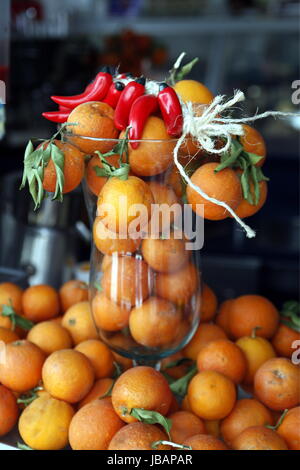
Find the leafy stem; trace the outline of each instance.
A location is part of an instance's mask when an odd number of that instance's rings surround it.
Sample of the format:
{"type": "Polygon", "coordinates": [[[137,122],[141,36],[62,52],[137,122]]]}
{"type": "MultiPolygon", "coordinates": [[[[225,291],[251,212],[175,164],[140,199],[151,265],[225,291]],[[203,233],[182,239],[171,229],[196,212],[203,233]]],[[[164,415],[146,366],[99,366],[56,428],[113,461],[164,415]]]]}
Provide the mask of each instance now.
{"type": "Polygon", "coordinates": [[[1,315],[9,318],[11,322],[12,326],[12,329],[15,330],[16,326],[20,327],[22,329],[27,331],[31,329],[34,325],[34,323],[27,319],[17,314],[14,309],[12,305],[12,304],[8,305],[3,305],[1,315]]]}
{"type": "Polygon", "coordinates": [[[24,404],[26,407],[36,399],[38,398],[38,396],[37,392],[41,390],[43,390],[43,388],[39,386],[37,386],[31,390],[19,396],[18,400],[17,398],[17,403],[20,404],[24,404]]]}
{"type": "Polygon", "coordinates": [[[175,381],[171,384],[170,383],[170,387],[173,393],[181,397],[182,398],[186,395],[188,386],[190,381],[194,376],[197,372],[197,367],[194,363],[190,368],[186,375],[175,381]]]}
{"type": "Polygon", "coordinates": [[[117,143],[112,150],[103,154],[99,151],[95,152],[99,157],[103,167],[96,166],[92,168],[95,170],[97,176],[110,178],[111,177],[116,177],[122,180],[127,180],[129,175],[130,167],[129,163],[128,138],[129,126],[125,132],[124,138],[117,143]],[[113,166],[108,160],[112,155],[119,155],[118,167],[113,166]],[[125,162],[123,162],[123,156],[125,153],[125,162]]]}
{"type": "Polygon", "coordinates": [[[282,414],[279,418],[277,422],[274,426],[268,424],[264,426],[267,427],[269,429],[276,431],[282,423],[285,417],[289,410],[290,409],[285,409],[282,414]]]}
{"type": "Polygon", "coordinates": [[[241,143],[237,139],[233,139],[229,150],[222,155],[220,163],[215,170],[216,173],[226,168],[241,169],[241,175],[240,177],[243,195],[243,198],[248,201],[252,205],[257,205],[260,198],[260,182],[269,180],[263,173],[262,169],[255,165],[264,157],[245,151],[241,143]],[[253,191],[251,191],[251,182],[253,186],[253,191]]]}
{"type": "Polygon", "coordinates": [[[181,63],[186,54],[185,52],[182,52],[175,62],[172,68],[169,72],[169,75],[166,81],[172,85],[173,86],[177,81],[182,80],[185,76],[189,74],[193,67],[199,60],[197,57],[188,63],[182,66],[181,67],[181,63]]]}
{"type": "Polygon", "coordinates": [[[298,332],[300,332],[300,303],[296,301],[292,300],[284,303],[281,312],[281,323],[289,327],[298,332]]]}

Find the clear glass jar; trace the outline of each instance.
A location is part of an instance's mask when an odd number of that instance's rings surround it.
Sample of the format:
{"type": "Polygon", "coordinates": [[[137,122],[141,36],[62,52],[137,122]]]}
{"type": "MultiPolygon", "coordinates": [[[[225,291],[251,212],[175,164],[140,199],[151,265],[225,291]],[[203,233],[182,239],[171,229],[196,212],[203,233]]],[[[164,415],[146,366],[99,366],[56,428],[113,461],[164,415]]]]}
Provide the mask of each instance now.
{"type": "MultiPolygon", "coordinates": [[[[199,226],[194,220],[200,218],[192,213],[190,206],[183,203],[184,185],[173,160],[173,150],[178,140],[156,140],[128,141],[128,154],[124,153],[121,165],[129,163],[130,167],[128,175],[114,176],[108,179],[95,173],[104,165],[96,151],[108,152],[122,141],[65,135],[64,139],[93,155],[87,160],[86,175],[83,185],[85,198],[93,234],[91,257],[90,296],[92,314],[101,339],[118,354],[132,359],[137,363],[154,364],[184,347],[196,331],[200,317],[201,295],[201,279],[199,242],[195,243],[195,234],[199,226]],[[138,211],[130,211],[138,203],[138,211]],[[126,222],[125,229],[120,222],[126,222]]],[[[192,142],[186,142],[179,151],[179,159],[187,169],[193,165],[198,150],[192,142]]],[[[106,161],[116,168],[120,165],[119,155],[106,156],[106,161]]]]}

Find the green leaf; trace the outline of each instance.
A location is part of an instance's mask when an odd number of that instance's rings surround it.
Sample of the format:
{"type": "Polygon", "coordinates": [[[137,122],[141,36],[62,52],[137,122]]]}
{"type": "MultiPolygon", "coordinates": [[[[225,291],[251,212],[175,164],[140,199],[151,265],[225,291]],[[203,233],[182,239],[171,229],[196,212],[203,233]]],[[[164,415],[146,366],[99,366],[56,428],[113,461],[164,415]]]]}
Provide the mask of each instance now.
{"type": "Polygon", "coordinates": [[[28,331],[29,330],[34,326],[34,323],[27,319],[18,315],[13,308],[12,305],[3,305],[2,312],[2,316],[4,316],[9,317],[12,323],[13,328],[14,330],[16,326],[18,326],[24,330],[28,331]]]}
{"type": "Polygon", "coordinates": [[[182,80],[185,76],[189,74],[194,66],[199,60],[198,56],[188,63],[178,69],[178,70],[175,74],[175,80],[177,81],[182,80]]]}
{"type": "Polygon", "coordinates": [[[27,406],[33,402],[34,400],[38,398],[38,394],[35,392],[42,390],[43,390],[43,388],[39,386],[38,386],[23,394],[21,394],[17,400],[18,405],[19,404],[23,404],[26,406],[27,406]]]}
{"type": "Polygon", "coordinates": [[[253,204],[253,201],[252,196],[250,190],[250,185],[249,181],[250,179],[250,175],[249,168],[246,168],[243,172],[241,176],[241,183],[243,194],[244,199],[245,199],[251,204],[253,204]]]}
{"type": "Polygon", "coordinates": [[[243,151],[248,155],[248,158],[252,165],[256,165],[259,161],[263,159],[264,157],[248,152],[243,151]]]}
{"type": "Polygon", "coordinates": [[[165,430],[170,440],[170,432],[172,424],[172,421],[159,413],[155,411],[146,410],[142,408],[132,408],[130,412],[130,416],[131,415],[140,421],[149,424],[160,424],[165,430]]]}
{"type": "Polygon", "coordinates": [[[152,443],[151,447],[156,450],[160,445],[166,445],[170,446],[174,448],[185,450],[192,450],[192,447],[186,445],[175,443],[171,441],[159,440],[161,441],[156,441],[152,443]]]}
{"type": "Polygon", "coordinates": [[[114,380],[111,385],[107,391],[107,392],[100,396],[98,399],[102,399],[106,397],[110,397],[112,394],[112,392],[115,382],[114,380]]]}
{"type": "Polygon", "coordinates": [[[94,283],[94,287],[100,292],[102,292],[103,289],[99,281],[95,281],[94,283]]]}
{"type": "Polygon", "coordinates": [[[221,158],[221,163],[216,167],[214,171],[216,173],[226,168],[231,167],[234,165],[241,153],[243,149],[242,145],[236,139],[232,139],[231,145],[229,151],[224,153],[221,158]]]}
{"type": "Polygon", "coordinates": [[[170,390],[177,395],[182,398],[186,395],[188,386],[190,381],[194,376],[197,372],[197,366],[193,365],[187,373],[187,374],[174,382],[170,385],[170,390]]]}
{"type": "Polygon", "coordinates": [[[17,442],[17,445],[18,449],[23,450],[34,450],[28,446],[27,445],[23,443],[17,442]]]}
{"type": "Polygon", "coordinates": [[[257,205],[259,201],[260,197],[260,190],[258,178],[256,169],[258,169],[253,165],[251,165],[250,170],[253,184],[254,190],[254,205],[257,205]]]}
{"type": "Polygon", "coordinates": [[[51,158],[54,164],[56,175],[56,185],[55,192],[52,199],[54,200],[58,200],[62,202],[63,198],[64,176],[64,153],[53,143],[50,144],[51,148],[51,158]]]}
{"type": "Polygon", "coordinates": [[[31,140],[29,140],[25,149],[24,156],[24,168],[23,172],[22,181],[19,189],[23,189],[25,187],[27,179],[27,171],[26,163],[27,163],[30,156],[33,153],[34,149],[33,145],[31,140]]]}

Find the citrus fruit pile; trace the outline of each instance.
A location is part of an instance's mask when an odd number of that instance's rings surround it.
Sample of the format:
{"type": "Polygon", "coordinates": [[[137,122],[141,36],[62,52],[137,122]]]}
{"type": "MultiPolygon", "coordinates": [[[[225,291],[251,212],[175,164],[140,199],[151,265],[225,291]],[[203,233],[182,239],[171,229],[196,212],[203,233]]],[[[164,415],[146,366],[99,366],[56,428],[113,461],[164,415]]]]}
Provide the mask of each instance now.
{"type": "Polygon", "coordinates": [[[73,450],[168,450],[172,449],[203,450],[300,450],[300,371],[296,360],[299,347],[299,304],[292,302],[285,303],[281,313],[267,298],[257,295],[244,295],[219,304],[216,295],[208,285],[204,285],[201,308],[201,322],[195,335],[183,350],[163,360],[159,371],[147,366],[133,366],[130,359],[119,356],[98,338],[87,299],[88,290],[84,283],[75,280],[65,283],[58,292],[48,285],[31,286],[24,291],[12,283],[0,283],[0,436],[4,436],[17,426],[22,440],[17,444],[21,449],[53,450],[65,448],[68,444],[73,450]],[[242,398],[241,391],[247,392],[249,398],[242,398]]]}

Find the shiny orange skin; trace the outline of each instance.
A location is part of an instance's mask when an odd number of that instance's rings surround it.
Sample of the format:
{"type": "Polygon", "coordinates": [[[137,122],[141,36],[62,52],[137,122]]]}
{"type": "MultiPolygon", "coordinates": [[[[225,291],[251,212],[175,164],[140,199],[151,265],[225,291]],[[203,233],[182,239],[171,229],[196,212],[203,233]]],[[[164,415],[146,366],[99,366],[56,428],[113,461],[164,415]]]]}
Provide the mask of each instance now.
{"type": "Polygon", "coordinates": [[[11,305],[17,314],[22,315],[23,311],[22,304],[22,299],[23,291],[20,287],[13,283],[6,282],[0,284],[0,326],[6,328],[12,328],[12,324],[10,318],[1,315],[2,311],[2,305],[11,305]]]}
{"type": "MultiPolygon", "coordinates": [[[[259,199],[257,204],[251,204],[245,199],[242,200],[235,210],[236,214],[241,218],[243,219],[244,218],[249,217],[257,213],[264,205],[266,201],[268,189],[266,181],[260,181],[259,184],[260,194],[259,199]]],[[[250,182],[250,193],[252,194],[253,200],[254,202],[254,186],[252,182],[250,182]]]]}
{"type": "Polygon", "coordinates": [[[187,411],[178,411],[174,413],[167,416],[172,422],[172,426],[170,432],[171,440],[176,443],[181,444],[188,438],[197,434],[205,434],[206,432],[205,426],[203,421],[198,417],[192,413],[187,411]]]}
{"type": "Polygon", "coordinates": [[[26,289],[23,294],[22,301],[24,316],[28,319],[36,323],[37,322],[48,320],[57,316],[60,312],[60,304],[59,297],[57,291],[53,287],[43,284],[31,286],[26,289]]]}
{"type": "Polygon", "coordinates": [[[106,395],[112,387],[112,386],[114,382],[112,378],[105,377],[107,378],[103,378],[96,380],[93,386],[89,392],[84,398],[83,400],[79,402],[78,407],[78,409],[82,408],[85,405],[95,400],[104,398],[104,395],[106,395]]]}
{"type": "Polygon", "coordinates": [[[228,378],[219,372],[211,371],[201,371],[193,377],[188,386],[188,398],[192,411],[198,416],[206,420],[217,420],[225,418],[232,410],[236,401],[236,391],[234,383],[228,378]]]}
{"type": "Polygon", "coordinates": [[[180,270],[170,273],[158,273],[155,280],[155,291],[158,296],[175,303],[175,304],[182,305],[188,302],[192,295],[196,292],[199,285],[199,274],[194,264],[190,263],[186,263],[180,270]]]}
{"type": "MultiPolygon", "coordinates": [[[[211,162],[213,163],[207,163],[198,168],[191,177],[192,183],[199,187],[209,196],[224,202],[233,209],[236,209],[242,200],[242,193],[239,179],[235,172],[230,168],[226,168],[217,173],[214,172],[219,163],[211,162]]],[[[221,220],[226,218],[229,216],[229,212],[223,207],[213,203],[204,198],[188,185],[186,191],[188,203],[192,205],[192,210],[205,218],[205,219],[214,220],[221,220]],[[204,214],[202,214],[202,206],[197,209],[197,205],[204,205],[204,214]]]]}
{"type": "Polygon", "coordinates": [[[106,153],[114,147],[117,142],[112,140],[95,141],[97,140],[84,139],[77,136],[85,136],[93,138],[110,139],[117,139],[119,134],[119,133],[114,124],[114,110],[106,103],[96,101],[92,101],[81,104],[72,110],[67,120],[68,123],[77,123],[73,126],[71,125],[67,126],[67,131],[73,134],[73,135],[67,138],[71,143],[79,148],[83,153],[90,155],[98,150],[102,153],[106,153]]]}
{"type": "Polygon", "coordinates": [[[46,357],[40,348],[26,340],[19,340],[12,343],[8,343],[5,348],[5,362],[0,363],[0,381],[3,385],[16,392],[25,392],[37,386],[42,376],[42,368],[46,357]]]}
{"type": "MultiPolygon", "coordinates": [[[[53,143],[64,153],[64,164],[63,169],[64,179],[64,183],[62,192],[65,194],[70,192],[78,186],[83,178],[85,170],[84,156],[81,151],[69,143],[56,140],[53,143]]],[[[51,158],[44,170],[43,183],[43,188],[49,192],[54,193],[56,189],[57,178],[55,166],[51,158]]]]}
{"type": "Polygon", "coordinates": [[[121,330],[128,325],[129,321],[130,309],[121,306],[117,304],[110,299],[102,292],[97,292],[95,296],[92,301],[92,307],[93,317],[97,327],[107,331],[117,331],[121,330]]]}
{"type": "Polygon", "coordinates": [[[203,434],[198,434],[191,437],[190,437],[183,442],[184,445],[189,446],[194,450],[228,450],[227,446],[219,439],[211,435],[203,434]]]}
{"type": "Polygon", "coordinates": [[[11,390],[0,384],[0,417],[1,415],[0,424],[0,436],[3,436],[9,432],[16,424],[18,419],[19,411],[16,399],[14,395],[11,390]]]}
{"type": "Polygon", "coordinates": [[[283,438],[287,445],[290,450],[300,450],[300,406],[293,408],[288,411],[279,427],[277,429],[277,433],[283,438]]]}
{"type": "Polygon", "coordinates": [[[195,80],[185,79],[179,81],[175,84],[173,88],[183,101],[190,101],[193,103],[210,104],[214,97],[211,91],[202,83],[195,80]]]}
{"type": "Polygon", "coordinates": [[[71,422],[69,430],[69,439],[70,445],[73,450],[107,450],[110,442],[114,435],[124,426],[124,422],[118,417],[113,408],[110,399],[106,398],[101,400],[96,400],[85,405],[75,414],[71,422]]]}
{"type": "Polygon", "coordinates": [[[51,394],[55,398],[71,403],[75,403],[82,400],[90,390],[94,382],[94,369],[91,363],[84,354],[78,351],[70,349],[63,349],[65,350],[56,351],[47,358],[44,364],[42,372],[42,377],[45,390],[51,394]]]}
{"type": "Polygon", "coordinates": [[[224,301],[220,304],[215,321],[216,325],[217,325],[224,330],[224,331],[228,337],[231,337],[229,325],[229,315],[231,303],[233,302],[233,299],[229,299],[224,301]]]}
{"type": "Polygon", "coordinates": [[[200,321],[202,322],[206,322],[211,321],[214,317],[216,313],[218,304],[218,301],[216,295],[212,289],[205,283],[203,283],[201,294],[200,303],[201,301],[200,314],[200,321]]]}
{"type": "MultiPolygon", "coordinates": [[[[156,181],[149,181],[148,184],[153,195],[155,207],[153,205],[152,217],[148,227],[148,236],[159,238],[159,234],[165,230],[167,234],[171,232],[170,225],[175,223],[181,216],[182,212],[182,208],[180,204],[180,201],[174,189],[171,184],[166,184],[156,181]]],[[[164,180],[165,182],[165,175],[164,180]]]]}
{"type": "Polygon", "coordinates": [[[119,233],[134,233],[148,224],[148,222],[151,217],[151,206],[154,201],[152,193],[148,185],[142,179],[135,176],[128,176],[127,180],[122,180],[116,177],[111,177],[103,187],[98,197],[97,206],[97,214],[102,220],[105,226],[110,230],[119,233]],[[143,206],[143,212],[142,217],[139,211],[135,211],[136,204],[143,206]]]}
{"type": "Polygon", "coordinates": [[[272,344],[276,352],[279,356],[284,357],[290,358],[292,354],[295,350],[292,346],[295,341],[300,341],[300,333],[282,323],[281,322],[275,334],[272,339],[272,344]]]}
{"type": "Polygon", "coordinates": [[[197,366],[199,371],[208,370],[213,370],[221,373],[232,380],[235,384],[239,384],[243,379],[245,375],[247,366],[246,358],[242,350],[234,343],[226,339],[218,339],[220,340],[213,341],[204,346],[197,356],[197,366]]]}
{"type": "Polygon", "coordinates": [[[195,334],[191,340],[185,347],[183,351],[184,356],[189,358],[193,360],[197,360],[197,357],[202,348],[212,341],[220,339],[227,339],[225,332],[218,326],[214,324],[208,323],[201,323],[195,333],[195,334]]]}
{"type": "Polygon", "coordinates": [[[282,438],[274,431],[263,426],[254,426],[246,429],[241,433],[233,440],[232,447],[235,450],[288,450],[286,444],[282,438]]]}
{"type": "Polygon", "coordinates": [[[166,177],[165,181],[167,185],[171,186],[175,193],[178,198],[181,198],[183,194],[183,185],[181,176],[178,170],[175,166],[171,167],[166,173],[166,177]]]}
{"type": "Polygon", "coordinates": [[[264,164],[266,156],[266,145],[264,140],[261,134],[254,128],[246,124],[243,124],[244,135],[239,137],[239,140],[243,147],[246,152],[252,153],[257,155],[263,157],[255,166],[260,167],[264,164]]]}
{"type": "Polygon", "coordinates": [[[71,348],[73,344],[72,338],[68,331],[59,324],[52,321],[44,321],[46,322],[41,322],[33,327],[29,332],[27,336],[27,340],[31,341],[32,343],[37,345],[46,355],[50,355],[53,352],[57,350],[71,348]]]}
{"type": "Polygon", "coordinates": [[[141,242],[141,239],[132,239],[129,235],[124,238],[119,238],[118,234],[109,230],[103,223],[100,217],[96,217],[94,221],[93,228],[93,239],[94,243],[99,251],[104,254],[111,255],[116,252],[124,254],[131,254],[137,251],[141,242]]]}
{"type": "Polygon", "coordinates": [[[152,176],[157,175],[167,170],[171,165],[173,161],[173,151],[176,142],[172,137],[168,135],[164,121],[162,119],[155,116],[149,116],[146,122],[140,139],[148,140],[148,142],[141,142],[137,149],[133,149],[129,142],[129,163],[132,172],[138,176],[152,176]]]}
{"type": "Polygon", "coordinates": [[[92,316],[90,305],[88,301],[84,301],[76,304],[70,307],[65,313],[62,320],[62,326],[68,330],[72,338],[75,345],[83,341],[90,339],[97,339],[98,335],[92,316]]]}
{"type": "Polygon", "coordinates": [[[78,280],[69,280],[63,284],[59,290],[59,295],[62,311],[65,312],[73,305],[79,302],[88,300],[88,286],[85,282],[78,280]]]}
{"type": "Polygon", "coordinates": [[[233,440],[242,432],[249,427],[256,426],[273,425],[274,421],[271,412],[261,403],[255,399],[242,399],[237,401],[232,411],[221,423],[221,433],[223,438],[228,445],[232,447],[233,440]]]}
{"type": "Polygon", "coordinates": [[[113,355],[109,349],[102,341],[94,339],[90,339],[78,344],[75,349],[85,355],[90,361],[94,369],[95,373],[95,378],[98,379],[107,377],[111,376],[114,370],[113,359],[113,355]]]}
{"type": "Polygon", "coordinates": [[[18,335],[12,330],[7,328],[1,327],[0,328],[0,341],[3,341],[5,344],[16,341],[20,339],[18,335]]]}
{"type": "Polygon", "coordinates": [[[256,372],[254,380],[254,386],[255,396],[270,409],[275,410],[282,410],[292,408],[296,406],[300,403],[300,368],[296,365],[286,358],[272,358],[265,362],[256,372]]]}
{"type": "MultiPolygon", "coordinates": [[[[103,168],[103,165],[98,155],[94,155],[89,161],[86,168],[86,180],[88,187],[93,194],[98,197],[99,194],[104,185],[107,181],[109,177],[101,176],[97,176],[96,172],[94,168],[96,167],[103,168]]],[[[106,157],[108,162],[114,167],[119,168],[119,161],[120,155],[116,154],[109,157],[106,157]]]]}
{"type": "Polygon", "coordinates": [[[265,297],[257,295],[244,295],[237,298],[230,304],[229,325],[232,336],[237,339],[244,336],[250,336],[254,328],[257,328],[255,335],[266,338],[271,338],[275,333],[278,327],[279,321],[279,313],[275,306],[265,297]]]}
{"type": "Polygon", "coordinates": [[[148,299],[139,306],[136,307],[131,311],[129,319],[129,327],[131,335],[138,344],[149,347],[162,347],[172,343],[175,340],[178,333],[181,319],[181,313],[174,304],[166,300],[153,296],[148,299]]]}
{"type": "Polygon", "coordinates": [[[267,339],[259,337],[246,336],[238,339],[236,343],[242,350],[246,358],[247,366],[246,374],[244,378],[244,384],[249,385],[253,384],[254,378],[256,372],[263,363],[272,358],[276,356],[275,350],[273,348],[271,344],[267,339]]]}
{"type": "MultiPolygon", "coordinates": [[[[154,425],[140,422],[134,422],[126,425],[119,430],[113,437],[109,445],[108,450],[153,450],[152,443],[164,440],[164,441],[168,440],[167,436],[161,429],[154,425]]],[[[169,450],[170,446],[163,445],[159,445],[156,450],[169,450]]]]}
{"type": "Polygon", "coordinates": [[[185,241],[181,239],[176,239],[171,232],[171,237],[166,239],[154,238],[147,238],[142,241],[142,254],[145,260],[150,266],[154,270],[159,272],[166,273],[177,271],[181,269],[187,262],[189,258],[189,254],[185,247],[185,241]]]}
{"type": "Polygon", "coordinates": [[[162,374],[151,367],[145,366],[139,366],[126,370],[116,381],[112,393],[112,403],[115,411],[124,422],[131,423],[137,421],[136,417],[131,416],[130,412],[132,408],[141,408],[158,412],[165,416],[169,411],[172,401],[172,393],[166,380],[162,374]]]}
{"type": "Polygon", "coordinates": [[[129,308],[145,300],[149,295],[153,282],[153,273],[145,262],[138,257],[120,256],[121,257],[114,258],[111,265],[107,267],[103,275],[102,282],[103,290],[106,296],[123,307],[129,308]]]}

